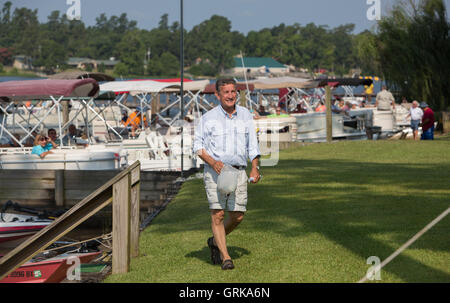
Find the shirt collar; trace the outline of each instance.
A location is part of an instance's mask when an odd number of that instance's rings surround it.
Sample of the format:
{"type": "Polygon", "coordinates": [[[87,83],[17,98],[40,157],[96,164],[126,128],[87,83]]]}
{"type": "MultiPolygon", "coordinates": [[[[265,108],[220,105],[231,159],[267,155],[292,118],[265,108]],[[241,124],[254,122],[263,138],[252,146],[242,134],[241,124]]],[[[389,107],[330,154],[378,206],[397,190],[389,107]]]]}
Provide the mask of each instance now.
{"type": "MultiPolygon", "coordinates": [[[[219,104],[220,109],[225,116],[228,117],[229,117],[228,113],[224,110],[221,104],[219,104]]],[[[236,117],[237,116],[238,108],[238,107],[235,103],[235,107],[236,111],[232,114],[232,117],[236,117]]]]}

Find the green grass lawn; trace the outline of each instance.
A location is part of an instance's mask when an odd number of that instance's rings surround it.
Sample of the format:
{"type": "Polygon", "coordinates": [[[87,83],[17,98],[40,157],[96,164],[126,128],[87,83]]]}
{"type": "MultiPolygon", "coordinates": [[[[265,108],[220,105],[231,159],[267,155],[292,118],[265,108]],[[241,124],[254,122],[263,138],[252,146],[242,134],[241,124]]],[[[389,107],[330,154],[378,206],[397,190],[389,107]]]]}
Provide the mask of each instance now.
{"type": "MultiPolygon", "coordinates": [[[[109,276],[106,282],[272,282],[356,282],[363,278],[371,265],[366,263],[369,256],[378,256],[382,261],[450,206],[450,140],[445,137],[434,142],[394,141],[354,141],[307,145],[282,151],[278,165],[271,167],[262,167],[263,181],[256,185],[249,185],[248,211],[243,222],[226,240],[236,267],[233,271],[224,271],[218,266],[211,265],[206,240],[211,234],[208,205],[202,179],[187,181],[177,196],[140,236],[140,256],[132,260],[130,273],[109,276]]],[[[450,282],[450,218],[447,216],[383,269],[380,282],[450,282]]]]}

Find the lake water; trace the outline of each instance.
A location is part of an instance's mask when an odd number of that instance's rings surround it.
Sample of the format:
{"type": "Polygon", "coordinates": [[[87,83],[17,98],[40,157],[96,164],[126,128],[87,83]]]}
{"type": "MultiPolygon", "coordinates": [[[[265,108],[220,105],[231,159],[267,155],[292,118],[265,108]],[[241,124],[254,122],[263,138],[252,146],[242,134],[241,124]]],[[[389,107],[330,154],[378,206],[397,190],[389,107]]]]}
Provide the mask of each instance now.
{"type": "Polygon", "coordinates": [[[44,79],[46,78],[33,77],[35,78],[30,77],[12,76],[0,76],[0,82],[11,81],[16,81],[29,80],[33,80],[44,79]]]}

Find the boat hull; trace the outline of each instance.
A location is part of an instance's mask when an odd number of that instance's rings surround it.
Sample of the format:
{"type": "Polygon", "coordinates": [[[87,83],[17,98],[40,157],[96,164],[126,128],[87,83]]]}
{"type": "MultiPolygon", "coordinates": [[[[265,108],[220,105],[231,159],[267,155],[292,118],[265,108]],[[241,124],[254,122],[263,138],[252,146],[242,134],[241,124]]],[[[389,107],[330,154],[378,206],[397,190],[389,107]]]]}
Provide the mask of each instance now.
{"type": "Polygon", "coordinates": [[[80,264],[91,262],[101,252],[93,252],[91,253],[82,253],[53,258],[38,262],[27,262],[12,272],[0,281],[0,283],[58,283],[64,280],[68,275],[68,270],[75,264],[68,258],[73,257],[79,258],[80,264]]]}
{"type": "Polygon", "coordinates": [[[25,153],[20,154],[12,153],[4,154],[0,155],[0,169],[11,169],[62,170],[112,170],[119,169],[121,164],[120,165],[121,156],[119,151],[111,150],[70,149],[68,150],[53,150],[53,153],[48,155],[43,159],[36,155],[25,153]]]}
{"type": "Polygon", "coordinates": [[[53,222],[49,221],[47,222],[0,222],[0,248],[12,248],[16,246],[22,242],[27,238],[31,236],[47,226],[53,222]]]}
{"type": "MultiPolygon", "coordinates": [[[[305,113],[303,114],[292,114],[297,120],[297,141],[316,142],[326,141],[327,136],[326,123],[326,113],[305,113]]],[[[353,120],[356,127],[350,127],[345,125],[346,117],[340,114],[332,114],[332,137],[335,138],[359,139],[366,138],[366,132],[363,126],[364,116],[359,120],[353,120]]]]}

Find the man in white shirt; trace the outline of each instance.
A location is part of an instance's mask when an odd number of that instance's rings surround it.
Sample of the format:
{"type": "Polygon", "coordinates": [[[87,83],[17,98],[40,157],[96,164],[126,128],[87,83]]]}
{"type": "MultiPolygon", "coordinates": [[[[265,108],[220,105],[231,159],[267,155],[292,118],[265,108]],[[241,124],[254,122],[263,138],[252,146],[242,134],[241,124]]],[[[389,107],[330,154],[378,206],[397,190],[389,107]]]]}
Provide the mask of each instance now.
{"type": "Polygon", "coordinates": [[[388,91],[386,86],[384,85],[383,84],[382,89],[376,96],[376,101],[375,105],[378,110],[391,110],[391,104],[394,110],[395,108],[395,100],[391,92],[388,91]]]}
{"type": "Polygon", "coordinates": [[[250,179],[252,183],[258,183],[260,176],[258,165],[260,154],[253,118],[248,109],[237,105],[237,97],[236,82],[232,79],[219,79],[216,83],[216,96],[220,102],[219,105],[202,116],[195,130],[194,143],[193,149],[205,163],[204,172],[205,189],[208,199],[211,216],[213,237],[206,240],[211,251],[211,260],[213,264],[222,264],[222,270],[233,269],[234,265],[228,252],[226,242],[226,236],[237,227],[242,220],[246,211],[247,197],[247,177],[245,169],[250,159],[251,165],[250,179]],[[238,170],[237,187],[233,193],[226,195],[219,192],[217,185],[217,180],[225,164],[233,167],[238,170]],[[225,211],[228,211],[228,217],[225,221],[225,211]]]}
{"type": "Polygon", "coordinates": [[[412,102],[412,106],[409,113],[407,117],[410,116],[411,118],[411,127],[413,131],[413,136],[414,140],[418,140],[418,128],[423,115],[423,111],[419,106],[418,100],[417,102],[416,100],[412,102]]]}

